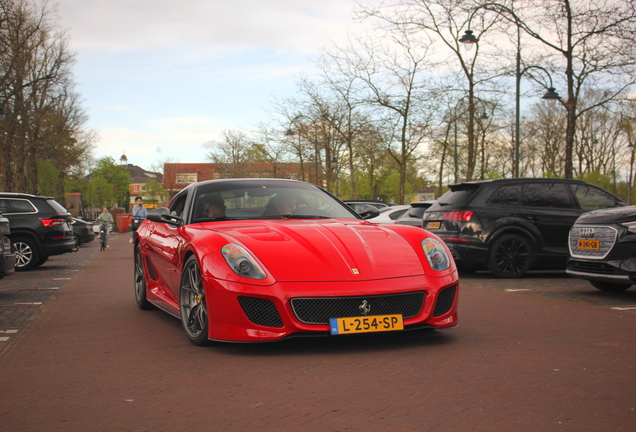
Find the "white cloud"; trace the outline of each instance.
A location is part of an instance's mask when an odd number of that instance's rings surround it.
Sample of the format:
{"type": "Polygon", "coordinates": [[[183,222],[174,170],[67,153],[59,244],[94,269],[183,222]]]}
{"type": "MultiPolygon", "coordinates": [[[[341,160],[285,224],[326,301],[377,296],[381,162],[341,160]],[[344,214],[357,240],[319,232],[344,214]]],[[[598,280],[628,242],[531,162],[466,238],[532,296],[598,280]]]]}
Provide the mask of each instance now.
{"type": "Polygon", "coordinates": [[[332,38],[344,37],[346,25],[351,21],[354,0],[190,0],[178,2],[171,0],[59,0],[59,10],[63,26],[68,27],[73,37],[71,43],[73,47],[86,51],[112,51],[150,49],[167,49],[179,46],[212,46],[236,49],[265,49],[313,52],[332,38]]]}

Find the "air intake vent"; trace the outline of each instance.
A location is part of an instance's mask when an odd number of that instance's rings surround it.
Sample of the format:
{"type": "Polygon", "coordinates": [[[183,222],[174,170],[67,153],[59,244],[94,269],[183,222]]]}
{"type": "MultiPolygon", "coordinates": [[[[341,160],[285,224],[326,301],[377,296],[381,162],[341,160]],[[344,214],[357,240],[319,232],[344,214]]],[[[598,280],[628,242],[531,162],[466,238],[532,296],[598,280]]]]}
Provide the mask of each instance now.
{"type": "Polygon", "coordinates": [[[445,289],[439,293],[433,316],[436,317],[440,316],[448,312],[451,308],[453,304],[457,287],[453,286],[445,289]]]}
{"type": "Polygon", "coordinates": [[[265,299],[252,297],[240,296],[237,298],[245,314],[251,322],[258,325],[270,327],[276,327],[280,328],[283,327],[283,323],[274,304],[270,301],[265,299]]]}

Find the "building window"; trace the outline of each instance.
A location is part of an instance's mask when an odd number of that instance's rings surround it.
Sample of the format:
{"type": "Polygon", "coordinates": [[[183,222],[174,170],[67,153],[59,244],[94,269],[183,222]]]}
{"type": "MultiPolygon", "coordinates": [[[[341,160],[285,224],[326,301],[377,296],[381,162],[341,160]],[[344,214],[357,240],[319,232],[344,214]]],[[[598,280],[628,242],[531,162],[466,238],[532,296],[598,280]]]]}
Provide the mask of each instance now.
{"type": "Polygon", "coordinates": [[[195,173],[177,173],[175,179],[177,184],[189,184],[197,182],[197,174],[195,173]]]}

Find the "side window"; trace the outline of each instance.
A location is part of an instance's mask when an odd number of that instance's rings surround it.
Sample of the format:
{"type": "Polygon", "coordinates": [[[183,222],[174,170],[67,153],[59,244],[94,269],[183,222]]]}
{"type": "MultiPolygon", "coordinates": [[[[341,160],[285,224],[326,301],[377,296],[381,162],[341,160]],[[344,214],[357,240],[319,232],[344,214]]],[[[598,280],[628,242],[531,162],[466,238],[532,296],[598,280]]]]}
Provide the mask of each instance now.
{"type": "Polygon", "coordinates": [[[589,210],[594,210],[616,206],[616,200],[613,196],[601,189],[593,186],[573,184],[571,187],[582,209],[589,210]]]}
{"type": "Polygon", "coordinates": [[[5,213],[9,213],[10,211],[8,200],[4,199],[0,199],[0,212],[5,213]]]}
{"type": "Polygon", "coordinates": [[[521,185],[505,185],[500,187],[495,191],[491,197],[488,202],[489,204],[508,205],[520,205],[521,199],[521,185]]]}
{"type": "Polygon", "coordinates": [[[29,200],[12,199],[7,201],[9,201],[10,209],[10,213],[35,213],[36,210],[29,200]]]}
{"type": "Polygon", "coordinates": [[[564,183],[532,183],[525,185],[524,189],[525,205],[533,207],[566,208],[574,208],[568,189],[568,185],[564,183]]]}
{"type": "Polygon", "coordinates": [[[400,216],[406,212],[406,209],[398,211],[397,211],[390,214],[389,217],[391,220],[395,220],[399,218],[400,216]]]}
{"type": "Polygon", "coordinates": [[[183,193],[183,194],[177,197],[169,209],[171,214],[177,216],[181,217],[183,212],[187,196],[187,193],[183,193]]]}

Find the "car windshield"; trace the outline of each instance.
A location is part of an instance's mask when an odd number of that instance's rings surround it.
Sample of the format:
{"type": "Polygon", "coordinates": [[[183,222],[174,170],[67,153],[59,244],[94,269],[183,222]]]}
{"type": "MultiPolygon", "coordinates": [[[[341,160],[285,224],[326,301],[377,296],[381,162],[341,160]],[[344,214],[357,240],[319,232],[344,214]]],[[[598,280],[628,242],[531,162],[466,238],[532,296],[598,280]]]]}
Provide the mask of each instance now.
{"type": "Polygon", "coordinates": [[[347,207],[322,190],[310,184],[300,182],[257,180],[242,180],[239,181],[215,182],[199,186],[196,190],[193,211],[193,222],[201,222],[223,220],[230,220],[312,218],[358,219],[359,217],[347,207]]]}

